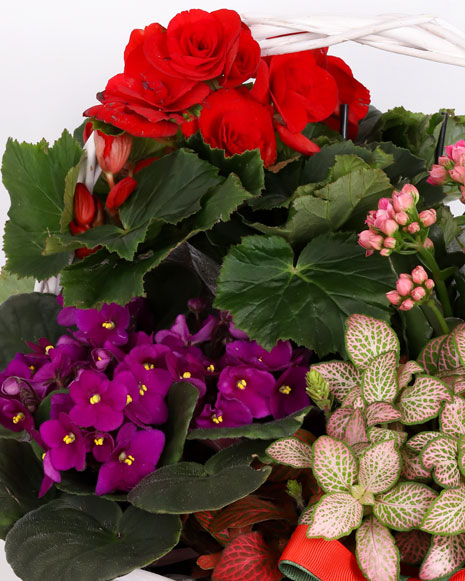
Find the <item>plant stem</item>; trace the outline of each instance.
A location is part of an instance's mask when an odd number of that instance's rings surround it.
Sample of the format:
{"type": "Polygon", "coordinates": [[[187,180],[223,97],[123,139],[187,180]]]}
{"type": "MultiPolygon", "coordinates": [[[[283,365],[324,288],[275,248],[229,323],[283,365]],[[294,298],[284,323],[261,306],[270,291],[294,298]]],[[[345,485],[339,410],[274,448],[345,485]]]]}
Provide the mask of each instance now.
{"type": "Polygon", "coordinates": [[[429,300],[426,304],[431,310],[434,314],[444,334],[448,334],[449,332],[449,328],[447,322],[433,300],[429,300]]]}
{"type": "Polygon", "coordinates": [[[445,283],[442,279],[440,269],[432,253],[421,245],[418,249],[418,251],[424,263],[431,271],[435,282],[436,292],[442,306],[445,318],[452,317],[453,313],[445,283]]]}

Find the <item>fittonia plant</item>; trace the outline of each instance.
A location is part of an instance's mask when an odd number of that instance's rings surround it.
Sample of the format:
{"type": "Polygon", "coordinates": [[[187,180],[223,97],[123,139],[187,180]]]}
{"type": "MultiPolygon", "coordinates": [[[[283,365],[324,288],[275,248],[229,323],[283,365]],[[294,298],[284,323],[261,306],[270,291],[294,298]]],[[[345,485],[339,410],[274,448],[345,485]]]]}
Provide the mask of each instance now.
{"type": "Polygon", "coordinates": [[[465,324],[459,325],[450,333],[429,342],[416,361],[399,364],[399,343],[395,332],[384,322],[362,315],[352,315],[346,322],[346,349],[351,361],[329,361],[312,366],[307,378],[309,394],[328,416],[327,435],[319,437],[312,447],[296,438],[283,438],[273,443],[266,451],[273,460],[298,468],[311,467],[322,490],[321,499],[302,513],[301,524],[308,524],[308,536],[334,540],[355,532],[357,560],[368,581],[397,581],[401,563],[418,565],[420,579],[432,580],[448,576],[465,564],[465,399],[465,324]]]}

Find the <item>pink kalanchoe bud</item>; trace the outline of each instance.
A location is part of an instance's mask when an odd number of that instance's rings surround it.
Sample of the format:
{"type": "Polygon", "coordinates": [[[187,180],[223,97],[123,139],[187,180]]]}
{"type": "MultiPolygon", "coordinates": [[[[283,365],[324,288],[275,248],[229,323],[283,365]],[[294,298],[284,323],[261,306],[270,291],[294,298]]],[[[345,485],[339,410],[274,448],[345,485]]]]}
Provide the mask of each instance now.
{"type": "Polygon", "coordinates": [[[454,144],[446,146],[445,151],[446,149],[446,155],[456,163],[461,165],[465,165],[465,140],[459,140],[454,144]]]}
{"type": "Polygon", "coordinates": [[[389,210],[392,205],[392,200],[388,198],[381,198],[378,202],[378,210],[385,210],[385,211],[389,210]]]}
{"type": "Polygon", "coordinates": [[[387,300],[388,299],[393,305],[397,306],[402,302],[402,298],[397,291],[393,290],[386,293],[387,300]]]}
{"type": "Polygon", "coordinates": [[[410,234],[414,234],[420,230],[420,226],[418,222],[412,222],[407,228],[407,229],[410,234]]]}
{"type": "Polygon", "coordinates": [[[402,211],[395,214],[395,219],[398,224],[403,226],[407,224],[409,220],[409,217],[407,213],[403,211],[402,211]]]}
{"type": "Polygon", "coordinates": [[[374,224],[376,217],[376,210],[373,210],[369,211],[365,222],[368,226],[374,226],[374,224]]]}
{"type": "Polygon", "coordinates": [[[412,290],[414,286],[412,279],[410,277],[408,278],[399,278],[396,282],[396,289],[400,296],[405,296],[409,295],[412,290]]]}
{"type": "Polygon", "coordinates": [[[411,292],[411,297],[417,302],[421,300],[426,296],[426,292],[424,288],[420,286],[414,288],[411,292]]]}
{"type": "Polygon", "coordinates": [[[428,290],[432,290],[434,288],[435,284],[433,280],[428,278],[425,282],[424,284],[425,286],[428,290]]]}
{"type": "Polygon", "coordinates": [[[394,249],[396,245],[397,242],[395,238],[391,237],[386,237],[384,240],[384,248],[394,249]]]}
{"type": "Polygon", "coordinates": [[[395,220],[391,219],[388,219],[384,220],[377,220],[375,224],[378,229],[382,232],[388,236],[390,236],[398,230],[399,226],[397,222],[395,220]]]}
{"type": "Polygon", "coordinates": [[[452,180],[457,183],[461,184],[465,184],[465,166],[457,165],[455,167],[448,172],[452,180]]]}
{"type": "Polygon", "coordinates": [[[428,209],[430,210],[425,210],[421,212],[420,212],[419,216],[420,220],[425,227],[429,227],[430,226],[436,222],[436,211],[433,209],[428,209]]]}
{"type": "Polygon", "coordinates": [[[443,185],[446,180],[448,176],[447,170],[441,165],[434,164],[429,172],[429,176],[427,182],[432,185],[443,185]]]}
{"type": "Polygon", "coordinates": [[[94,132],[94,138],[97,158],[98,162],[104,173],[116,174],[122,169],[128,158],[132,147],[132,137],[128,134],[124,133],[117,136],[107,135],[98,130],[94,132]]]}
{"type": "Polygon", "coordinates": [[[399,275],[399,279],[406,279],[411,280],[411,275],[407,273],[402,273],[400,274],[399,275]]]}
{"type": "Polygon", "coordinates": [[[419,266],[415,267],[412,272],[411,275],[414,283],[418,285],[423,284],[428,278],[427,272],[425,270],[420,264],[419,266]]]}
{"type": "Polygon", "coordinates": [[[434,249],[434,245],[433,241],[429,238],[426,238],[423,245],[425,249],[431,250],[434,249]]]}
{"type": "Polygon", "coordinates": [[[446,168],[447,169],[451,169],[452,166],[453,168],[453,163],[450,158],[446,155],[447,156],[440,156],[438,159],[438,164],[446,168]]]}
{"type": "Polygon", "coordinates": [[[406,192],[402,191],[400,192],[394,191],[392,195],[392,201],[394,209],[397,213],[405,211],[410,209],[415,206],[415,202],[414,197],[411,192],[406,192]]]}
{"type": "Polygon", "coordinates": [[[409,299],[404,300],[400,306],[399,305],[399,310],[406,311],[411,310],[415,305],[414,301],[412,299],[408,298],[409,299]]]}
{"type": "Polygon", "coordinates": [[[414,185],[410,184],[406,184],[402,187],[401,192],[403,194],[408,194],[412,195],[415,205],[419,200],[419,194],[418,190],[414,185]]]}
{"type": "Polygon", "coordinates": [[[392,254],[392,250],[387,248],[382,248],[380,251],[380,255],[384,257],[387,257],[391,255],[392,254]]]}
{"type": "Polygon", "coordinates": [[[358,243],[364,248],[370,250],[381,250],[383,244],[383,240],[384,240],[382,236],[370,230],[365,230],[358,234],[358,243]]]}

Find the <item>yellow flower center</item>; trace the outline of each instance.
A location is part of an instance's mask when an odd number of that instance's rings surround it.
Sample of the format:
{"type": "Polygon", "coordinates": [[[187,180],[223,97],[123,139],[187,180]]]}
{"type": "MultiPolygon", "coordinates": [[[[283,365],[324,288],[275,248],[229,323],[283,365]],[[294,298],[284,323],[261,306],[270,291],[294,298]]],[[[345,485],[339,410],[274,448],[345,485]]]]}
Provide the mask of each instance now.
{"type": "Polygon", "coordinates": [[[288,385],[284,385],[279,388],[279,390],[280,392],[286,395],[288,395],[290,394],[292,390],[290,386],[288,385]]]}
{"type": "Polygon", "coordinates": [[[14,424],[17,424],[25,419],[25,416],[21,411],[14,416],[13,415],[12,420],[14,424]]]}
{"type": "Polygon", "coordinates": [[[241,390],[244,390],[246,388],[247,384],[246,380],[242,379],[236,383],[236,387],[241,390]]]}
{"type": "Polygon", "coordinates": [[[102,358],[99,356],[97,356],[97,361],[102,361],[102,358]]]}
{"type": "Polygon", "coordinates": [[[124,453],[123,451],[119,456],[118,458],[121,463],[124,463],[130,466],[134,463],[135,459],[134,456],[130,455],[126,455],[125,451],[124,453]]]}
{"type": "Polygon", "coordinates": [[[63,437],[63,442],[68,445],[73,443],[76,439],[75,435],[71,432],[63,437]]]}
{"type": "Polygon", "coordinates": [[[144,362],[143,365],[144,369],[147,370],[151,370],[155,369],[155,365],[153,363],[149,362],[144,362]]]}
{"type": "Polygon", "coordinates": [[[54,347],[54,346],[50,344],[45,347],[45,354],[48,355],[49,351],[55,348],[54,347]]]}
{"type": "Polygon", "coordinates": [[[103,437],[99,437],[94,439],[94,444],[97,446],[102,446],[104,443],[104,439],[103,437]]]}
{"type": "Polygon", "coordinates": [[[183,379],[188,379],[192,377],[191,373],[188,371],[187,371],[183,373],[182,376],[183,379]]]}
{"type": "Polygon", "coordinates": [[[129,405],[133,400],[133,398],[128,394],[127,393],[126,405],[129,405]]]}
{"type": "Polygon", "coordinates": [[[146,385],[144,384],[140,384],[139,388],[140,386],[139,392],[141,396],[144,396],[148,389],[146,385]]]}
{"type": "Polygon", "coordinates": [[[102,323],[102,327],[108,330],[113,330],[115,327],[115,323],[112,321],[105,321],[102,323]]]}
{"type": "Polygon", "coordinates": [[[263,362],[263,358],[262,357],[258,357],[258,361],[261,362],[263,362]]]}
{"type": "Polygon", "coordinates": [[[212,364],[211,364],[207,367],[207,371],[211,372],[212,374],[215,370],[215,366],[212,364]]]}
{"type": "Polygon", "coordinates": [[[45,451],[42,455],[42,460],[44,460],[46,455],[45,451]]]}
{"type": "Polygon", "coordinates": [[[101,400],[101,398],[99,394],[94,394],[89,400],[92,405],[99,403],[101,400]]]}
{"type": "Polygon", "coordinates": [[[213,414],[211,419],[215,424],[219,424],[223,422],[223,419],[222,415],[219,415],[213,414]]]}
{"type": "Polygon", "coordinates": [[[29,368],[31,371],[32,372],[36,371],[35,370],[35,366],[34,365],[30,365],[29,368]]]}

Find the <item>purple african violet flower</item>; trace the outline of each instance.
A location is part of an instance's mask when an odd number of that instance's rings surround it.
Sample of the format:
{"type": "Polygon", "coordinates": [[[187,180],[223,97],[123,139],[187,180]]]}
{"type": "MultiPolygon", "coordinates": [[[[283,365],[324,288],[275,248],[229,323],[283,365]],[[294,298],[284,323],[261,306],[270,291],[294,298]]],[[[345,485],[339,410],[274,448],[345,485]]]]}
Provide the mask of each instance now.
{"type": "Polygon", "coordinates": [[[45,495],[52,486],[54,482],[61,482],[61,476],[60,472],[53,467],[50,456],[50,451],[43,454],[43,463],[44,475],[39,492],[39,498],[45,495]]]}
{"type": "Polygon", "coordinates": [[[166,357],[170,350],[169,348],[163,345],[143,344],[135,347],[127,354],[123,360],[116,368],[115,373],[126,370],[133,370],[138,367],[141,367],[146,370],[165,369],[166,371],[166,357]]]}
{"type": "Polygon", "coordinates": [[[33,372],[36,370],[30,368],[24,354],[20,353],[16,353],[14,357],[10,362],[6,368],[0,375],[0,386],[2,386],[6,379],[12,377],[28,380],[32,378],[33,372]]]}
{"type": "Polygon", "coordinates": [[[227,398],[232,398],[240,400],[251,412],[254,418],[261,418],[270,415],[269,398],[273,391],[275,383],[274,377],[268,372],[245,366],[236,366],[223,369],[218,379],[218,390],[227,398]]]}
{"type": "Polygon", "coordinates": [[[96,494],[100,495],[109,493],[115,490],[128,491],[132,488],[143,478],[152,472],[156,467],[165,443],[165,436],[160,430],[152,429],[138,431],[134,424],[126,424],[118,431],[116,447],[108,461],[101,466],[96,487],[96,494]]]}
{"type": "Polygon", "coordinates": [[[114,376],[114,382],[118,382],[125,386],[128,394],[127,399],[127,404],[124,411],[126,417],[141,427],[148,425],[157,425],[165,423],[168,418],[168,409],[165,400],[166,395],[172,383],[172,379],[170,375],[166,370],[160,369],[147,370],[140,366],[134,366],[131,371],[122,371],[114,376]]]}
{"type": "Polygon", "coordinates": [[[171,375],[173,381],[183,381],[188,382],[195,386],[199,392],[199,397],[203,397],[206,393],[205,372],[204,366],[199,361],[199,360],[190,353],[183,357],[179,356],[174,353],[168,353],[166,360],[168,370],[171,375]]]}
{"type": "Polygon", "coordinates": [[[113,437],[109,433],[95,431],[88,433],[85,436],[86,447],[88,451],[91,451],[94,457],[98,462],[103,463],[107,461],[113,452],[115,445],[113,437]]]}
{"type": "Polygon", "coordinates": [[[155,334],[155,343],[167,345],[174,350],[182,350],[187,347],[210,340],[213,329],[218,325],[218,321],[214,316],[209,315],[198,332],[194,334],[190,333],[186,320],[185,315],[178,315],[173,326],[168,330],[162,330],[155,334]]]}
{"type": "Polygon", "coordinates": [[[277,345],[269,352],[259,345],[254,341],[235,341],[226,345],[226,353],[227,359],[230,365],[238,365],[243,364],[252,365],[259,369],[272,371],[282,369],[290,365],[292,354],[292,347],[289,341],[278,341],[277,345]]]}
{"type": "Polygon", "coordinates": [[[104,304],[100,310],[94,309],[78,309],[75,314],[76,325],[87,340],[94,346],[103,346],[107,340],[115,345],[125,345],[128,339],[127,330],[130,322],[130,318],[128,309],[114,303],[109,304],[104,304]]]}
{"type": "Polygon", "coordinates": [[[70,395],[75,404],[70,413],[70,418],[81,427],[94,427],[100,431],[110,431],[118,428],[122,423],[124,418],[123,411],[127,403],[127,389],[121,382],[115,381],[110,382],[105,374],[89,370],[82,370],[77,378],[70,386],[70,395]]]}
{"type": "Polygon", "coordinates": [[[220,393],[213,408],[210,404],[206,404],[200,414],[196,419],[196,427],[201,428],[230,427],[251,424],[254,419],[249,409],[240,401],[236,399],[226,399],[220,393]]]}
{"type": "Polygon", "coordinates": [[[57,419],[60,413],[65,413],[69,415],[70,411],[74,405],[74,403],[69,393],[56,393],[51,396],[50,405],[50,419],[57,419]]]}
{"type": "Polygon", "coordinates": [[[294,367],[286,370],[278,379],[275,386],[274,392],[270,399],[270,406],[272,415],[275,419],[279,419],[295,412],[311,404],[310,400],[306,392],[306,374],[309,368],[303,367],[294,367]]]}
{"type": "Polygon", "coordinates": [[[0,398],[0,424],[14,432],[20,432],[24,430],[31,432],[34,430],[34,423],[32,415],[22,403],[16,399],[4,398],[0,398]]]}
{"type": "Polygon", "coordinates": [[[107,349],[99,347],[92,350],[91,355],[92,362],[93,366],[97,371],[104,372],[107,368],[113,358],[113,354],[107,349]]]}
{"type": "Polygon", "coordinates": [[[86,463],[86,448],[84,440],[79,428],[70,418],[66,413],[60,413],[58,419],[45,421],[40,427],[40,434],[45,445],[49,449],[51,465],[54,469],[59,471],[68,470],[74,468],[79,471],[84,471],[86,463]]]}

